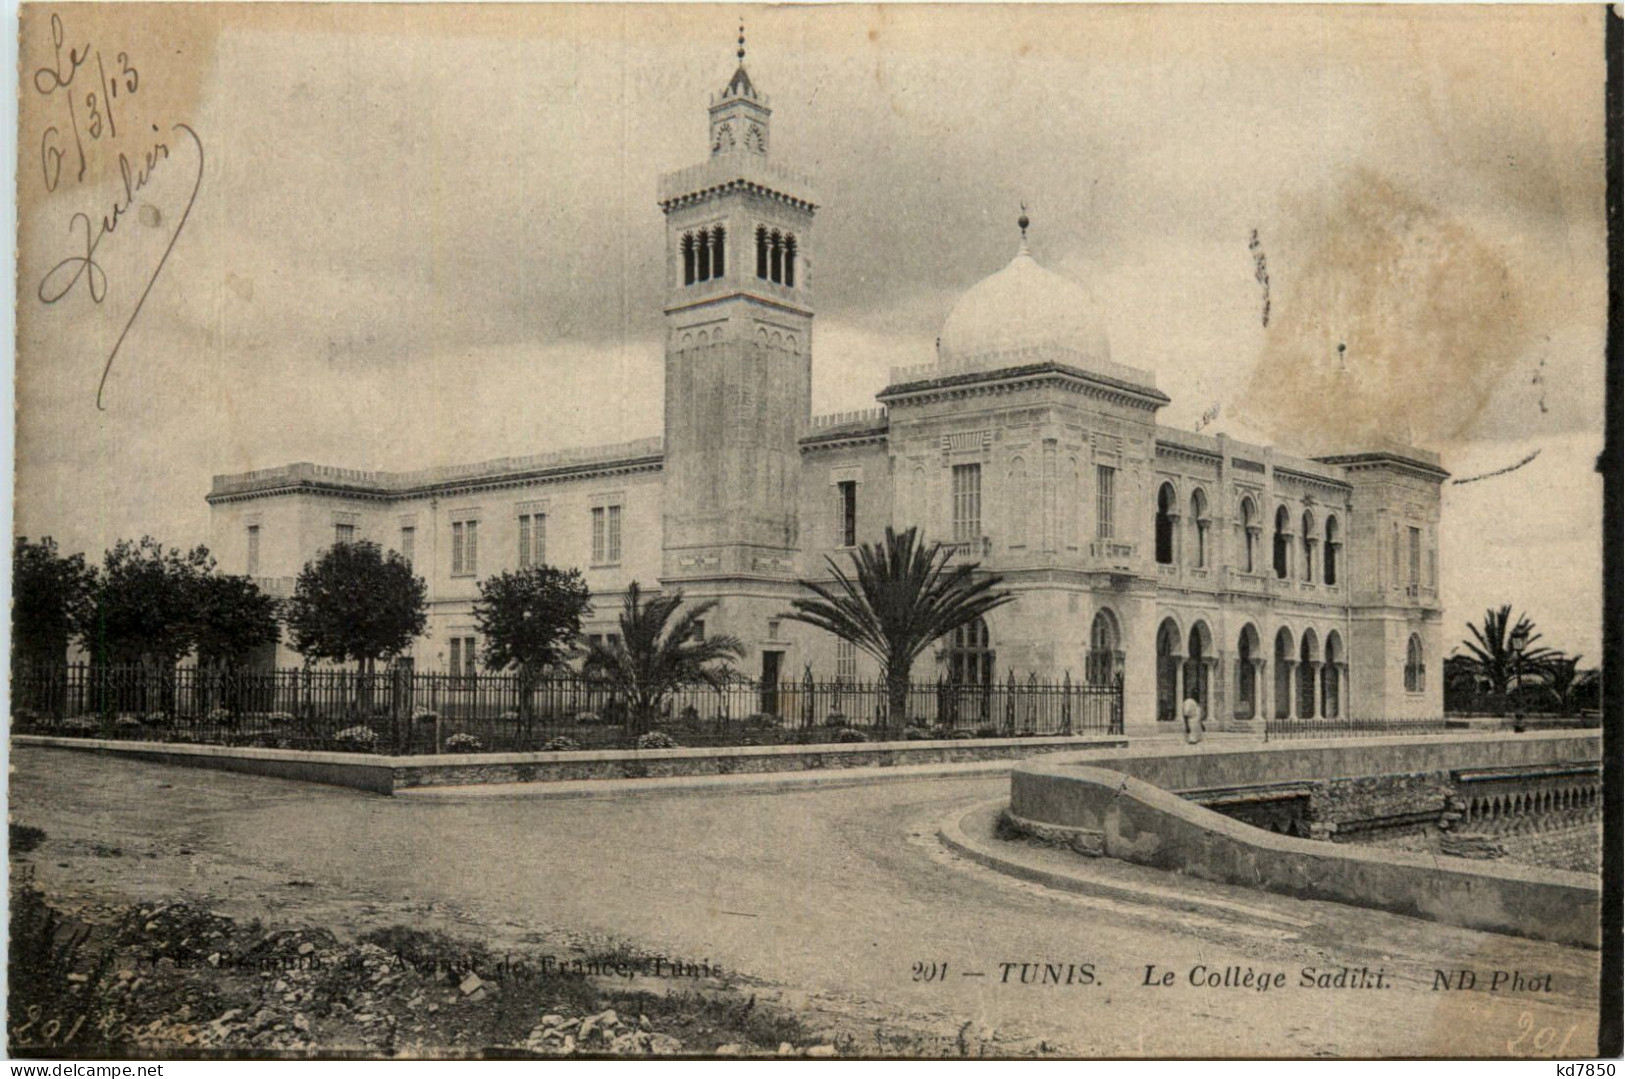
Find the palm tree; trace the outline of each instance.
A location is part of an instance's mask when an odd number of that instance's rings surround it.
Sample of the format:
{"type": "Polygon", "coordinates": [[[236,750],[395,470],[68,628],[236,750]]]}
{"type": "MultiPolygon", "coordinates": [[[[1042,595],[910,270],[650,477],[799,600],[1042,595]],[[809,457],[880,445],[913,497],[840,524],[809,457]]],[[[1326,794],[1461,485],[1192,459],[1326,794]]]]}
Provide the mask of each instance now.
{"type": "Polygon", "coordinates": [[[631,735],[648,731],[670,693],[684,686],[699,684],[718,686],[729,678],[728,661],[744,655],[744,645],[735,637],[723,634],[700,636],[700,622],[717,604],[716,599],[694,604],[678,615],[685,598],[680,590],[651,599],[645,598],[636,580],[628,586],[619,622],[620,640],[589,642],[582,673],[604,678],[629,702],[631,735]]]}
{"type": "Polygon", "coordinates": [[[1576,714],[1575,693],[1580,686],[1582,673],[1577,666],[1582,656],[1568,656],[1558,653],[1547,657],[1541,664],[1541,671],[1546,681],[1546,687],[1555,697],[1560,715],[1576,714]]]}
{"type": "Polygon", "coordinates": [[[1526,615],[1521,614],[1515,623],[1510,619],[1511,605],[1507,604],[1485,612],[1482,627],[1468,623],[1467,627],[1473,635],[1474,640],[1464,640],[1463,644],[1471,654],[1471,660],[1476,673],[1488,682],[1493,693],[1504,694],[1516,676],[1515,659],[1511,646],[1511,638],[1520,631],[1527,635],[1522,657],[1523,663],[1537,670],[1539,664],[1556,653],[1551,649],[1532,646],[1541,636],[1526,615]]]}
{"type": "Polygon", "coordinates": [[[806,580],[799,582],[816,598],[793,600],[793,609],[783,617],[821,628],[867,652],[880,663],[888,694],[887,721],[904,718],[913,662],[935,641],[1014,599],[1010,592],[997,589],[1003,578],[978,572],[978,562],[948,567],[953,552],[939,543],[925,544],[913,527],[900,534],[888,526],[883,541],[860,546],[851,552],[853,576],[846,574],[831,558],[826,559],[835,584],[806,580]]]}

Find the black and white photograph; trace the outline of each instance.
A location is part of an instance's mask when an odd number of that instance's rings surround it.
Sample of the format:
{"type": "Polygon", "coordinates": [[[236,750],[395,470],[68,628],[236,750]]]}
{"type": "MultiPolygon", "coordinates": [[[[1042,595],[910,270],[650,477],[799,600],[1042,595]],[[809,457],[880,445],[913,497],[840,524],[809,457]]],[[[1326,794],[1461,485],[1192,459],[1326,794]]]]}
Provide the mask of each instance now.
{"type": "Polygon", "coordinates": [[[1584,1061],[1620,1055],[1617,576],[1617,398],[1619,14],[1603,5],[27,3],[16,9],[14,427],[9,698],[6,1055],[21,1060],[1009,1059],[1395,1059],[1584,1061]]]}

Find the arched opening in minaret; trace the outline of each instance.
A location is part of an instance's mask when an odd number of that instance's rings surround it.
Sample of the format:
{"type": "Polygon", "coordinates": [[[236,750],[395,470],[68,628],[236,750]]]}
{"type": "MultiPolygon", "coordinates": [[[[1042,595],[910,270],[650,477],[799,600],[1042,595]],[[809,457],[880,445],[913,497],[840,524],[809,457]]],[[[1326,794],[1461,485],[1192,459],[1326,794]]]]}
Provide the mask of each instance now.
{"type": "Polygon", "coordinates": [[[711,273],[710,249],[711,247],[709,234],[704,230],[700,231],[696,244],[696,269],[695,276],[696,280],[702,282],[710,279],[711,273]]]}
{"type": "Polygon", "coordinates": [[[695,282],[696,276],[695,239],[693,234],[685,234],[681,241],[681,248],[683,263],[683,282],[685,286],[691,285],[695,282]]]}
{"type": "Polygon", "coordinates": [[[718,278],[724,277],[725,271],[725,230],[723,226],[719,225],[714,227],[711,234],[712,244],[712,276],[718,278]]]}
{"type": "Polygon", "coordinates": [[[794,234],[786,234],[783,270],[783,283],[790,288],[795,286],[795,267],[797,247],[797,242],[794,234]]]}
{"type": "Polygon", "coordinates": [[[774,283],[782,283],[783,251],[783,239],[779,230],[773,230],[769,237],[769,279],[774,283]]]}
{"type": "Polygon", "coordinates": [[[768,233],[765,226],[759,226],[756,232],[756,276],[761,279],[767,279],[769,275],[768,240],[768,233]]]}

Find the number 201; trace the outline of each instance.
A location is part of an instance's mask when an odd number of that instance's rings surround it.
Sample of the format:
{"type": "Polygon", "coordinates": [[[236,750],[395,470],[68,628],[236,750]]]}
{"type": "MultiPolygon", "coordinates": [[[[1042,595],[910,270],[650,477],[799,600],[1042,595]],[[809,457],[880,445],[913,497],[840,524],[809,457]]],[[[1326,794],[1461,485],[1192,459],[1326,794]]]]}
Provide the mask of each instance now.
{"type": "Polygon", "coordinates": [[[924,962],[916,961],[912,968],[912,981],[926,983],[942,981],[946,977],[948,966],[946,962],[924,962]]]}

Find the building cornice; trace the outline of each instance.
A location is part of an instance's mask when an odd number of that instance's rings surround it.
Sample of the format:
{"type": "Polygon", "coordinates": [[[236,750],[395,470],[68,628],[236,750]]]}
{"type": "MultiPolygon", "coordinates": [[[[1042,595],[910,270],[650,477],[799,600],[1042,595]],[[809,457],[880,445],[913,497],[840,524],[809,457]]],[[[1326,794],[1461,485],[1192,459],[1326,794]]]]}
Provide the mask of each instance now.
{"type": "Polygon", "coordinates": [[[1345,480],[1336,479],[1305,472],[1286,466],[1276,465],[1275,470],[1276,475],[1283,476],[1307,485],[1317,485],[1339,494],[1346,494],[1352,491],[1352,485],[1345,480]]]}
{"type": "Polygon", "coordinates": [[[294,494],[306,494],[322,497],[357,499],[383,503],[428,497],[505,489],[606,477],[660,472],[663,468],[664,453],[627,459],[529,470],[460,480],[455,479],[388,489],[307,479],[271,483],[264,487],[208,494],[206,501],[212,505],[294,494]]]}
{"type": "Polygon", "coordinates": [[[1450,477],[1450,473],[1435,463],[1393,452],[1381,451],[1342,455],[1326,456],[1313,458],[1316,462],[1338,466],[1350,472],[1384,469],[1396,471],[1439,482],[1450,477]]]}
{"type": "Polygon", "coordinates": [[[1170,398],[1158,390],[1133,384],[1057,362],[1050,361],[979,372],[967,372],[894,384],[877,393],[877,399],[888,404],[915,404],[977,396],[994,396],[1050,385],[1072,392],[1150,411],[1169,403],[1170,398]]]}

